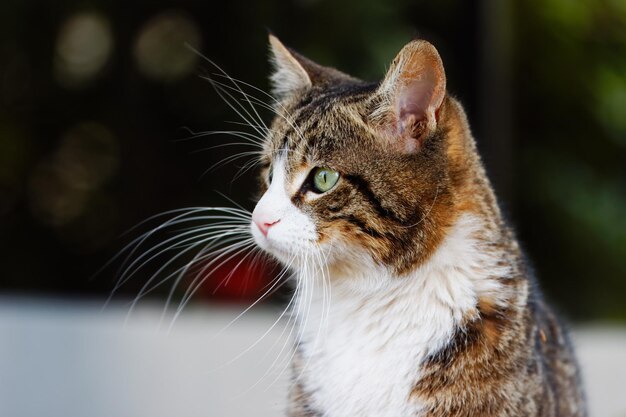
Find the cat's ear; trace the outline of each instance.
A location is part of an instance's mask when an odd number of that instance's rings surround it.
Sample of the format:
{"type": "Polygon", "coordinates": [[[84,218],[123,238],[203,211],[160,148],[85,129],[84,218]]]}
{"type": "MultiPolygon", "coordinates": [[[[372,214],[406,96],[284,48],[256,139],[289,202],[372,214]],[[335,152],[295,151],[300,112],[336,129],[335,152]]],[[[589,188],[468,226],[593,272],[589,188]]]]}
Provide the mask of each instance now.
{"type": "Polygon", "coordinates": [[[405,45],[395,58],[377,92],[378,103],[372,116],[381,124],[387,135],[404,151],[413,152],[418,150],[426,137],[436,129],[438,121],[438,112],[444,100],[446,89],[446,79],[442,61],[437,51],[433,45],[423,40],[416,40],[405,45]]]}
{"type": "Polygon", "coordinates": [[[271,58],[271,62],[273,65],[273,72],[270,78],[272,89],[272,93],[278,98],[282,98],[297,91],[303,91],[312,87],[312,81],[306,70],[292,52],[285,46],[274,36],[270,33],[269,38],[271,58]]]}
{"type": "Polygon", "coordinates": [[[278,99],[282,99],[294,94],[303,92],[315,86],[322,86],[340,82],[351,81],[355,81],[351,77],[332,68],[322,66],[297,53],[284,45],[274,35],[270,34],[269,37],[271,61],[273,65],[273,72],[270,78],[272,86],[272,92],[278,99]]]}

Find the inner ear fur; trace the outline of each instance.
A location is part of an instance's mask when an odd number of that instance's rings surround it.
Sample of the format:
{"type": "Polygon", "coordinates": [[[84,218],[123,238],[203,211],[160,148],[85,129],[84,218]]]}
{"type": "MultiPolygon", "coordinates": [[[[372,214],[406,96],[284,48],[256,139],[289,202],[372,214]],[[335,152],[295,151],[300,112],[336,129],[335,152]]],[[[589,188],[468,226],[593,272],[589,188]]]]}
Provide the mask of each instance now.
{"type": "Polygon", "coordinates": [[[337,84],[347,82],[353,82],[357,80],[333,68],[323,66],[318,64],[287,47],[276,37],[270,33],[269,37],[270,51],[270,59],[273,65],[273,72],[270,78],[272,85],[272,92],[278,99],[284,99],[299,93],[303,93],[315,86],[321,86],[337,84]]]}
{"type": "Polygon", "coordinates": [[[446,79],[443,64],[439,54],[434,46],[426,41],[416,40],[405,45],[392,62],[391,66],[376,93],[377,103],[372,115],[396,147],[407,152],[415,152],[420,148],[424,139],[437,129],[438,113],[446,94],[446,79]]]}

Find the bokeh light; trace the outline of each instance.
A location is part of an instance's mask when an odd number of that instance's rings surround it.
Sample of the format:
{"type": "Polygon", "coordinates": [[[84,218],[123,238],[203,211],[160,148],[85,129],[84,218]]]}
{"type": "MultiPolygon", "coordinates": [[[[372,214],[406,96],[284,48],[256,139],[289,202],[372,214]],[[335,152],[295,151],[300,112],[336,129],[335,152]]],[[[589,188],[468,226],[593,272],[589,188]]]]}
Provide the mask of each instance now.
{"type": "Polygon", "coordinates": [[[56,157],[57,164],[60,168],[59,173],[64,182],[77,189],[88,190],[96,188],[108,180],[116,172],[118,165],[118,145],[114,136],[105,126],[91,122],[84,122],[70,129],[65,135],[61,146],[56,157]]]}
{"type": "Polygon", "coordinates": [[[198,58],[197,54],[184,46],[188,45],[195,49],[199,49],[201,42],[200,33],[195,23],[185,16],[177,12],[172,11],[159,14],[143,25],[135,42],[134,53],[137,65],[140,71],[149,78],[161,81],[176,81],[191,73],[194,69],[198,58]]]}
{"type": "Polygon", "coordinates": [[[86,194],[81,190],[73,189],[71,185],[63,181],[58,171],[63,168],[57,165],[54,160],[46,160],[39,164],[33,172],[30,183],[30,199],[32,212],[41,222],[54,226],[61,226],[71,221],[77,217],[82,213],[85,203],[86,194]]]}
{"type": "Polygon", "coordinates": [[[73,221],[82,215],[92,192],[112,177],[117,170],[119,159],[117,142],[112,133],[103,125],[91,122],[84,122],[68,130],[64,137],[58,150],[51,156],[44,159],[34,171],[30,183],[30,194],[31,208],[36,217],[45,223],[54,226],[62,226],[73,221]]]}
{"type": "Polygon", "coordinates": [[[96,13],[83,12],[75,15],[67,19],[63,24],[57,39],[54,66],[55,74],[58,81],[66,87],[79,87],[85,85],[100,73],[109,59],[113,48],[113,40],[108,21],[102,16],[96,13]]]}

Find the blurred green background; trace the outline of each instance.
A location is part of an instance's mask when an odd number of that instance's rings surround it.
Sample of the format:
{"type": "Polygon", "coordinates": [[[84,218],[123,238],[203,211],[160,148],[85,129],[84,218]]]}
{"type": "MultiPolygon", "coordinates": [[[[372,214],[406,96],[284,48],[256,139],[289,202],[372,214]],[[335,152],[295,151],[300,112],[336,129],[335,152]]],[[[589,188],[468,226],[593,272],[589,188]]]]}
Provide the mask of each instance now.
{"type": "MultiPolygon", "coordinates": [[[[190,206],[230,205],[220,192],[251,209],[253,205],[254,171],[230,182],[245,159],[204,174],[207,168],[239,150],[226,147],[200,152],[204,148],[233,139],[213,137],[183,141],[193,131],[229,129],[236,116],[199,75],[216,71],[184,45],[191,45],[239,79],[267,90],[267,30],[314,60],[372,81],[381,77],[396,52],[413,37],[427,38],[438,47],[447,69],[449,90],[464,103],[486,164],[505,211],[513,223],[547,293],[566,315],[577,320],[626,320],[626,18],[626,0],[445,0],[434,2],[419,0],[326,0],[209,2],[205,0],[162,1],[59,1],[4,0],[0,5],[0,284],[2,293],[45,294],[105,297],[113,287],[115,270],[89,278],[129,240],[119,235],[147,217],[166,210],[190,206]]],[[[133,297],[147,277],[138,277],[120,292],[133,297]]]]}

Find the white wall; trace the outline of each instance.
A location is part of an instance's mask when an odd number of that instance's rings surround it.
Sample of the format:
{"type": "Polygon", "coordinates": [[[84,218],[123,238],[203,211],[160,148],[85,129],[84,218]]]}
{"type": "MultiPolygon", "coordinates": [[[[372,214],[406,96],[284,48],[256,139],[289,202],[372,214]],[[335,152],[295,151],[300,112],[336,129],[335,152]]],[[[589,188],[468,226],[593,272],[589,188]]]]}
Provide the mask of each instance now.
{"type": "MultiPolygon", "coordinates": [[[[55,300],[0,298],[0,417],[172,417],[204,417],[281,416],[289,373],[286,364],[291,351],[287,348],[279,355],[289,335],[284,320],[262,338],[280,314],[280,309],[265,306],[255,309],[224,331],[220,332],[240,312],[231,308],[191,306],[167,332],[172,316],[166,316],[159,331],[161,308],[154,304],[142,305],[125,322],[128,305],[114,304],[101,311],[101,304],[55,300]]],[[[575,336],[588,383],[593,417],[625,417],[626,410],[626,329],[591,327],[577,330],[575,336]]]]}

